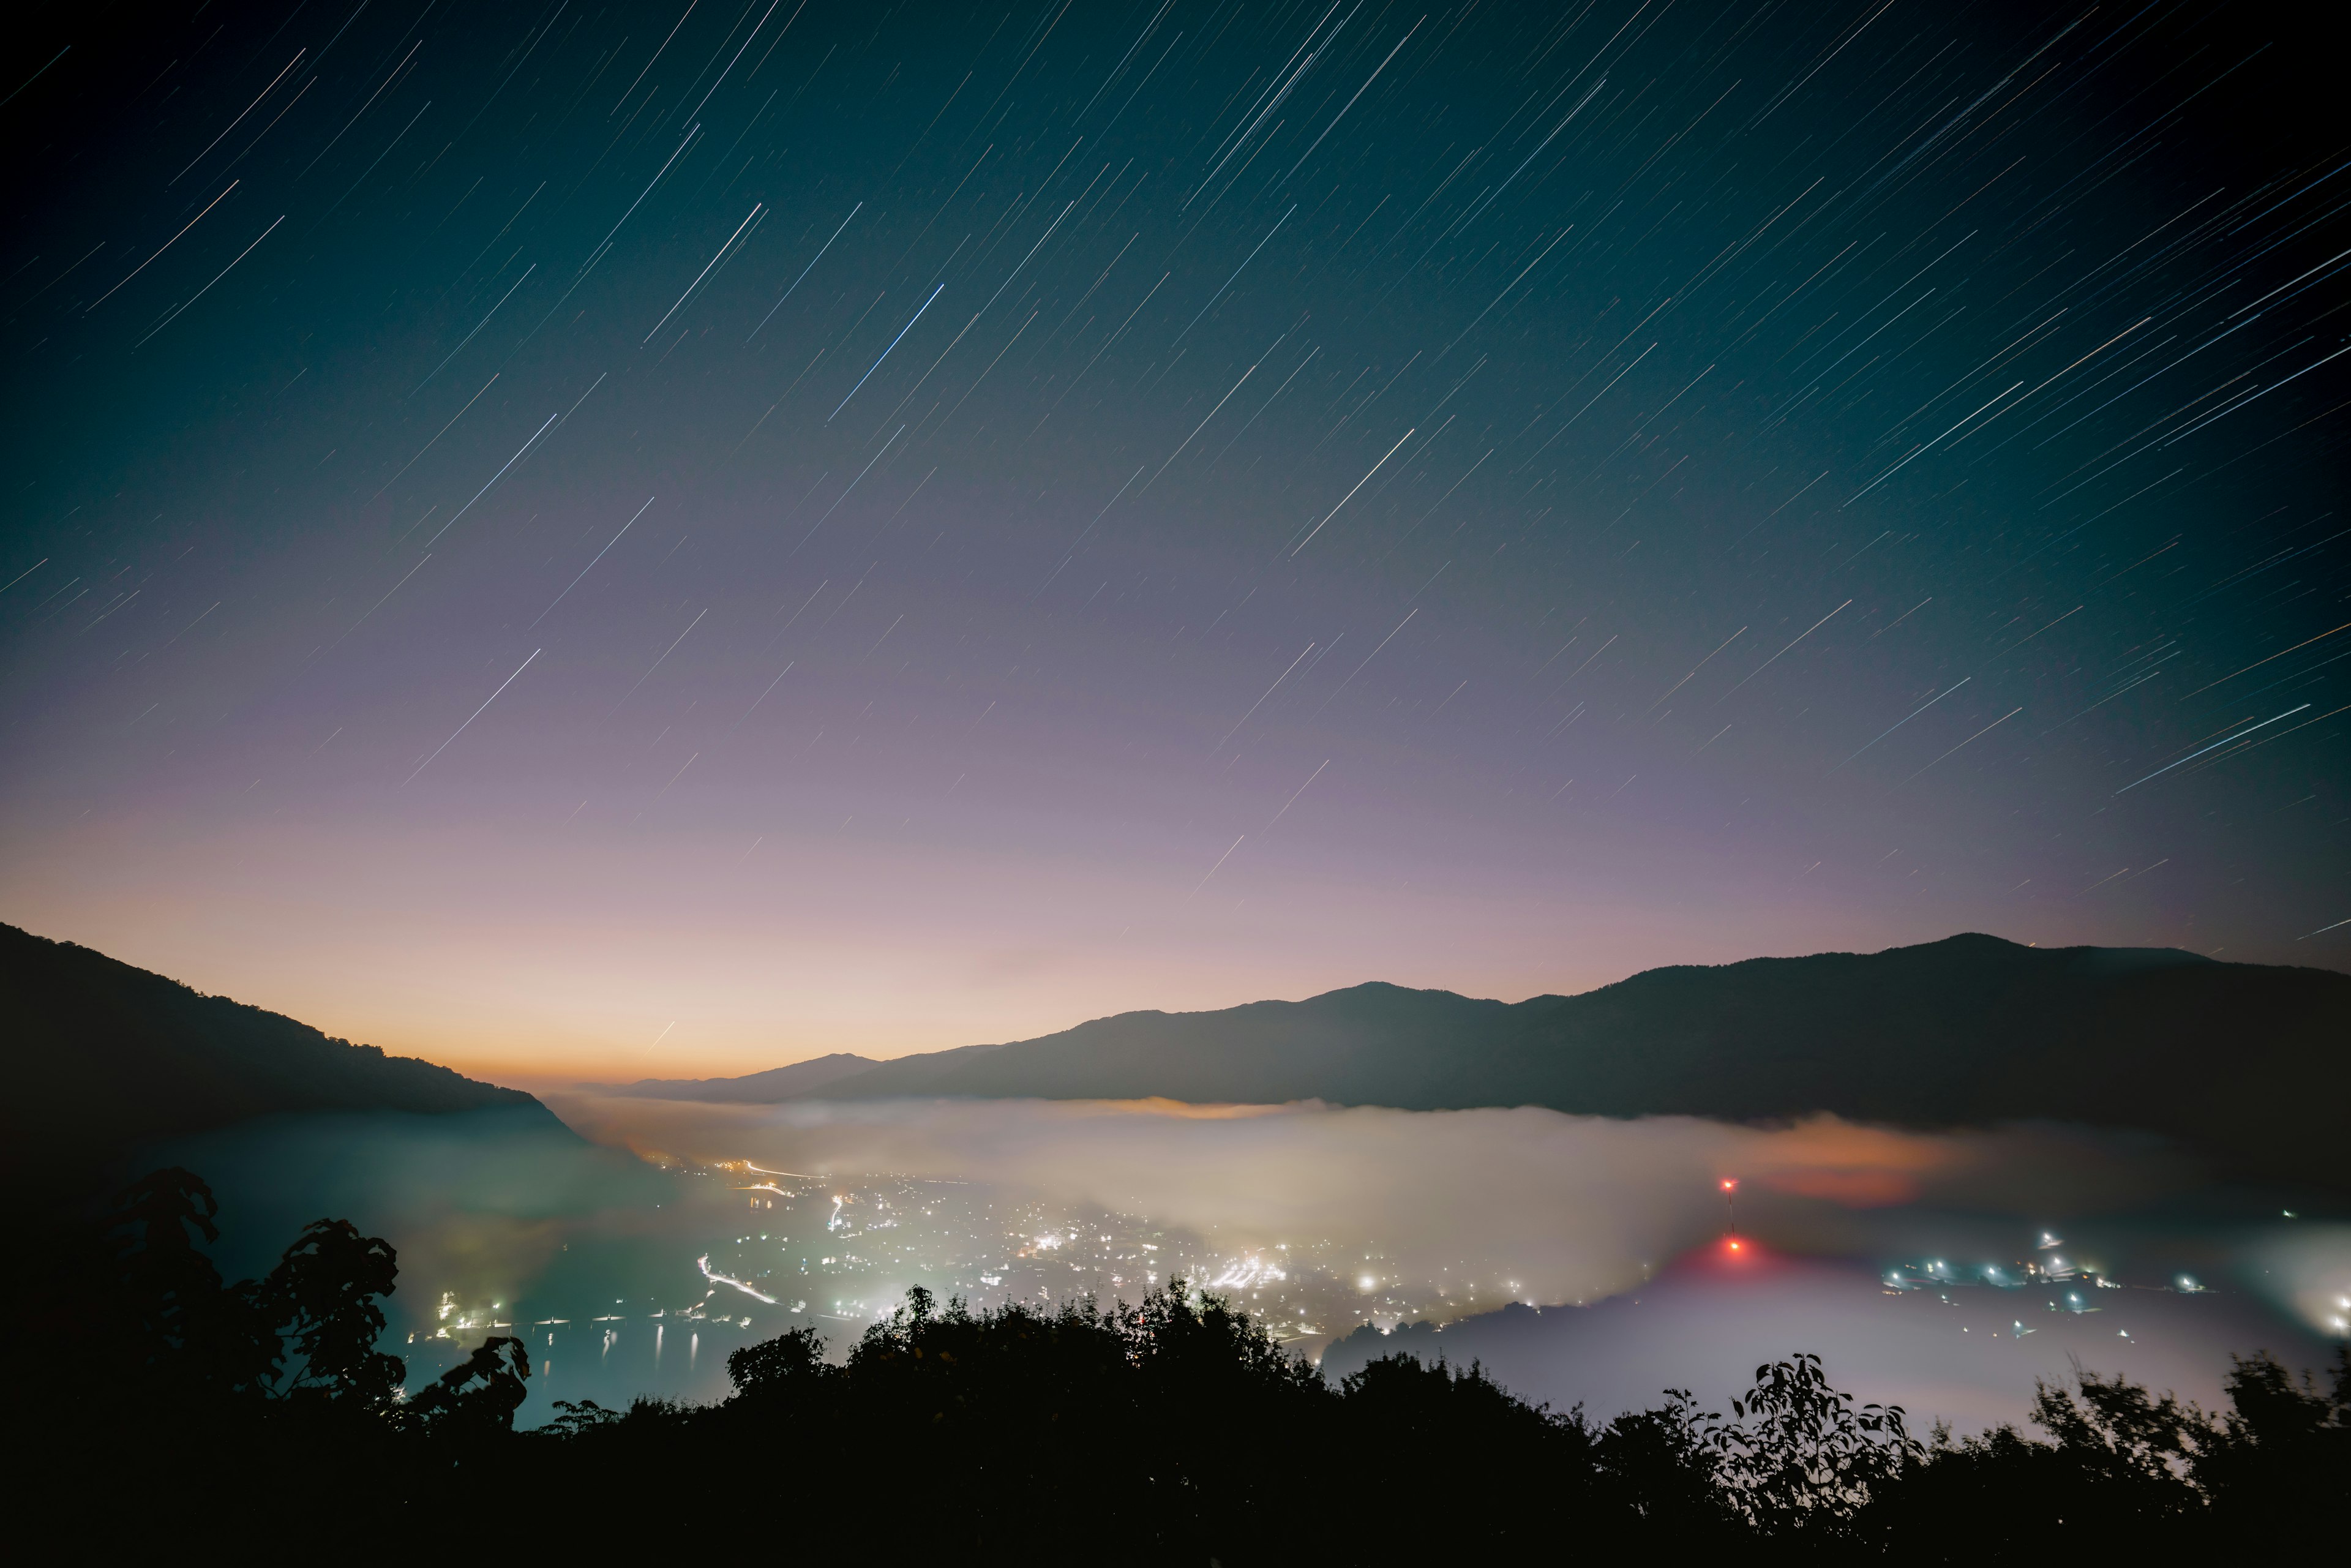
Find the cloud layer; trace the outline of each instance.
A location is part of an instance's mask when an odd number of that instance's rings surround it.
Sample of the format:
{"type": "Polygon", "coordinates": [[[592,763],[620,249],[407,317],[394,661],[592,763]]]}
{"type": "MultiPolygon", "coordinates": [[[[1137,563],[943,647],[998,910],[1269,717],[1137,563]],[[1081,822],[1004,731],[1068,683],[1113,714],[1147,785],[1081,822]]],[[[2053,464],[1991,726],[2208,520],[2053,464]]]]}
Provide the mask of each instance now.
{"type": "Polygon", "coordinates": [[[876,1102],[744,1107],[575,1096],[555,1102],[564,1118],[596,1140],[695,1162],[736,1159],[817,1176],[877,1172],[986,1181],[1064,1203],[1123,1211],[1182,1229],[1230,1254],[1285,1246],[1369,1257],[1368,1272],[1430,1316],[1472,1310],[1461,1281],[1473,1281],[1480,1301],[1582,1301],[1614,1294],[1728,1228],[1734,1216],[1719,1184],[1734,1180],[1737,1225],[1777,1249],[1845,1257],[1972,1243],[2002,1262],[2032,1246],[2035,1226],[2140,1203],[2190,1179],[2180,1162],[2155,1148],[2048,1129],[1928,1135],[1855,1126],[1827,1116],[1771,1130],[1669,1116],[1621,1122],[1529,1108],[1423,1113],[1321,1105],[1197,1107],[1165,1102],[876,1102]]]}

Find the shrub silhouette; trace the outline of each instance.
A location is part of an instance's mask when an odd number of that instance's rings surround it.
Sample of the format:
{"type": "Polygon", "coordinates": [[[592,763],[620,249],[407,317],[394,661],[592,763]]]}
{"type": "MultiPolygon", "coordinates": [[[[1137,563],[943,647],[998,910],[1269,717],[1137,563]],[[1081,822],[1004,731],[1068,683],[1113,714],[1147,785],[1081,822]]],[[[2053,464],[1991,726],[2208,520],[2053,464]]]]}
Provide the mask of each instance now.
{"type": "Polygon", "coordinates": [[[149,1173],[117,1195],[101,1219],[101,1246],[108,1265],[101,1297],[110,1306],[101,1321],[113,1340],[110,1363],[117,1372],[149,1384],[162,1401],[217,1401],[251,1394],[267,1386],[282,1354],[249,1285],[225,1290],[214,1263],[195,1244],[218,1240],[217,1201],[208,1185],[191,1172],[174,1167],[149,1173]]]}
{"type": "Polygon", "coordinates": [[[1868,1504],[1923,1457],[1924,1448],[1908,1435],[1902,1406],[1861,1406],[1829,1385],[1820,1356],[1800,1352],[1790,1359],[1757,1367],[1753,1389],[1731,1404],[1737,1423],[1709,1425],[1702,1441],[1715,1454],[1714,1479],[1730,1512],[1764,1534],[1846,1535],[1868,1504]]]}
{"type": "Polygon", "coordinates": [[[377,1300],[396,1289],[397,1254],[386,1240],[361,1236],[350,1220],[312,1221],[252,1295],[268,1324],[289,1342],[301,1362],[281,1396],[336,1400],[379,1416],[389,1412],[399,1396],[406,1369],[401,1359],[375,1350],[387,1324],[377,1300]]]}
{"type": "Polygon", "coordinates": [[[26,1385],[43,1427],[28,1494],[86,1510],[110,1544],[184,1545],[182,1521],[214,1512],[277,1519],[307,1548],[545,1546],[592,1521],[597,1546],[692,1515],[695,1543],[984,1559],[1375,1564],[1558,1556],[1571,1546],[1673,1562],[1730,1554],[1813,1563],[1891,1557],[1975,1563],[2043,1557],[2055,1542],[2271,1557],[2319,1539],[2351,1489],[2351,1355],[2339,1352],[2325,1385],[2262,1353],[2233,1361],[2222,1413],[2086,1369],[2035,1391],[2029,1435],[2007,1426],[1958,1442],[1940,1426],[1921,1443],[1900,1407],[1858,1404],[1809,1352],[1762,1365],[1725,1419],[1680,1389],[1604,1424],[1527,1404],[1483,1371],[1399,1355],[1374,1361],[1334,1388],[1242,1312],[1177,1280],[1131,1304],[1079,1301],[979,1309],[917,1289],[832,1361],[814,1331],[798,1327],[728,1355],[732,1397],[706,1406],[642,1397],[622,1411],[567,1401],[537,1430],[514,1430],[532,1369],[521,1340],[497,1335],[411,1396],[401,1359],[379,1349],[398,1262],[391,1244],[334,1218],[308,1225],[265,1279],[226,1286],[198,1244],[217,1239],[217,1200],[199,1176],[172,1168],[133,1182],[55,1262],[89,1294],[88,1312],[44,1320],[63,1354],[41,1357],[26,1385]],[[146,1507],[110,1506],[134,1465],[146,1507]]]}
{"type": "Polygon", "coordinates": [[[476,1442],[510,1432],[514,1415],[527,1398],[530,1359],[521,1341],[514,1336],[492,1336],[473,1350],[466,1361],[449,1370],[407,1402],[406,1422],[434,1436],[476,1442]]]}

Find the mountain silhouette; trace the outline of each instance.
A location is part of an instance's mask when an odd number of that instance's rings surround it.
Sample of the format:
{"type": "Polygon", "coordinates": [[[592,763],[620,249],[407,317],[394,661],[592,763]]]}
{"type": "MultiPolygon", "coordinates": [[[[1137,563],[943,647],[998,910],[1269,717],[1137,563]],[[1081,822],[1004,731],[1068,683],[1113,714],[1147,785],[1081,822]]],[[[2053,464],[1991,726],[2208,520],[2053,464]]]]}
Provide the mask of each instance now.
{"type": "Polygon", "coordinates": [[[469,1079],[436,1064],[335,1039],[292,1019],[214,996],[73,944],[56,942],[0,924],[0,1160],[12,1176],[32,1177],[49,1190],[70,1190],[148,1143],[279,1113],[380,1111],[444,1114],[500,1107],[535,1112],[551,1131],[569,1132],[531,1095],[469,1079]]]}
{"type": "Polygon", "coordinates": [[[616,1096],[727,1103],[770,1103],[806,1097],[826,1085],[882,1064],[875,1060],[850,1053],[838,1052],[740,1077],[691,1080],[646,1079],[625,1084],[581,1083],[581,1090],[616,1096]]]}
{"type": "Polygon", "coordinates": [[[1373,982],[1294,1002],[1265,1001],[1207,1013],[1123,1013],[1039,1039],[899,1059],[821,1086],[822,1097],[1166,1098],[1195,1102],[1278,1103],[1306,1099],[1426,1110],[1527,1104],[1611,1116],[1677,1113],[1736,1120],[1783,1119],[1818,1113],[1926,1130],[2043,1119],[2162,1133],[2240,1176],[2341,1188],[2340,1107],[2351,1102],[2351,977],[2326,970],[2221,963],[2170,949],[2034,948],[1975,933],[1870,955],[1837,954],[1654,969],[1581,996],[1540,996],[1514,1005],[1373,982]]]}

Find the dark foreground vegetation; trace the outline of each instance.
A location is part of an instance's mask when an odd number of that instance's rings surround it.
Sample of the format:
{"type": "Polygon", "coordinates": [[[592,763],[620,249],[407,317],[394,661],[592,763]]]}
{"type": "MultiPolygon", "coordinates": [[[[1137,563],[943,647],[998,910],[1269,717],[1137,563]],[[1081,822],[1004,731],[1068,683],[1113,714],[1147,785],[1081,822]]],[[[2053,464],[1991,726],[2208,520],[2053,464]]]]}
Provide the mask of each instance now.
{"type": "Polygon", "coordinates": [[[308,1226],[266,1279],[225,1286],[197,1243],[216,1234],[211,1190],[188,1171],[147,1176],[12,1294],[34,1398],[19,1406],[16,1523],[68,1555],[113,1561],[133,1547],[340,1559],[639,1547],[695,1554],[747,1548],[769,1559],[1127,1561],[1209,1563],[1551,1562],[1605,1552],[1668,1563],[1736,1553],[1764,1559],[1992,1561],[2145,1549],[2251,1562],[2298,1546],[2339,1549],[2351,1490],[2351,1356],[2324,1384],[2259,1354],[2235,1362],[2219,1415],[2090,1370],[2036,1394],[2027,1431],[2008,1427],[1963,1441],[1912,1431],[1901,1408],[1855,1404],[1810,1354],[1765,1366],[1726,1416],[1668,1389],[1656,1407],[1604,1422],[1528,1406],[1472,1367],[1379,1360],[1332,1389],[1240,1312],[1174,1283],[1134,1305],[972,1310],[918,1290],[833,1365],[802,1328],[731,1354],[732,1398],[703,1407],[644,1399],[622,1412],[562,1403],[551,1426],[514,1431],[532,1368],[521,1341],[494,1336],[435,1383],[404,1393],[404,1364],[377,1349],[397,1270],[392,1247],[333,1219],[308,1226]]]}

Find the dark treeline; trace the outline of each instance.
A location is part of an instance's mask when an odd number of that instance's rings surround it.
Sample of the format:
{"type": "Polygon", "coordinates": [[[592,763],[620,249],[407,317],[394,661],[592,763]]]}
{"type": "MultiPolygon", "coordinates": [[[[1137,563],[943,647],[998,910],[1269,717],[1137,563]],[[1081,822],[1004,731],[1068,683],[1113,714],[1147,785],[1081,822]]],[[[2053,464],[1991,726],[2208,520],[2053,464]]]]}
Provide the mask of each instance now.
{"type": "Polygon", "coordinates": [[[2085,1369],[2064,1386],[2040,1386],[2027,1424],[1959,1441],[1834,1389],[1814,1354],[1765,1365],[1726,1415],[1669,1388],[1656,1407],[1606,1421],[1528,1406],[1481,1372],[1400,1356],[1374,1362],[1334,1389],[1239,1311],[1173,1282],[1135,1304],[971,1309],[917,1290],[832,1364],[814,1332],[799,1328],[729,1355],[733,1396],[706,1406],[642,1398],[624,1412],[559,1401],[548,1427],[515,1431],[531,1366],[520,1340],[493,1336],[439,1380],[408,1392],[403,1362],[377,1349],[397,1272],[393,1248],[340,1220],[315,1221],[265,1279],[226,1285],[198,1244],[216,1237],[214,1196],[198,1177],[175,1168],[136,1182],[16,1296],[37,1428],[13,1446],[35,1456],[22,1494],[97,1554],[155,1539],[344,1556],[652,1541],[802,1552],[1186,1563],[1442,1563],[1512,1552],[1537,1560],[1617,1551],[1670,1562],[1729,1552],[1808,1560],[2009,1561],[2074,1546],[2216,1552],[2231,1561],[2335,1539],[2351,1495],[2351,1356],[2340,1353],[2325,1384],[2261,1354],[2235,1360],[2220,1414],[2085,1369]]]}

